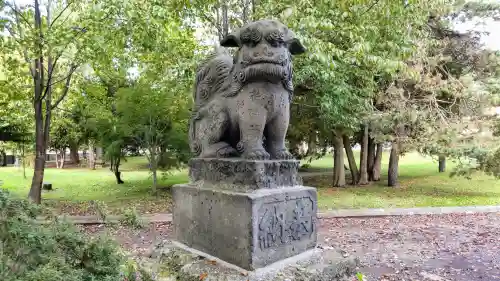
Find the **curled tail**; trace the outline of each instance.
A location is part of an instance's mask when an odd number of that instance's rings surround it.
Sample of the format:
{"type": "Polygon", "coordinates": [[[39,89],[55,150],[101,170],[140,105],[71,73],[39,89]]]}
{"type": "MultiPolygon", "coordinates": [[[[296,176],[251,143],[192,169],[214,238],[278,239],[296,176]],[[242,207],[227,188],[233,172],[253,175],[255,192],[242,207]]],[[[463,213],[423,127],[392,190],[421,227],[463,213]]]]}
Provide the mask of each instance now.
{"type": "Polygon", "coordinates": [[[203,117],[203,110],[208,103],[216,96],[222,92],[233,66],[233,59],[227,52],[225,49],[219,48],[202,62],[197,69],[193,96],[194,102],[189,132],[191,150],[198,155],[201,151],[200,143],[196,136],[196,122],[203,117]]]}

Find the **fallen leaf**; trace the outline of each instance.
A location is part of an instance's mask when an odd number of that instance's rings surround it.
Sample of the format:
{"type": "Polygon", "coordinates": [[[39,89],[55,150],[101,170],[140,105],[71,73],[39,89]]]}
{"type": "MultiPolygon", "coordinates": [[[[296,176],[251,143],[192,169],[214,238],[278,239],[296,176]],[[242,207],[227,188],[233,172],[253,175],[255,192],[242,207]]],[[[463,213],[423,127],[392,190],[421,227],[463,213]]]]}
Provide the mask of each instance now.
{"type": "Polygon", "coordinates": [[[204,273],[200,274],[199,280],[203,280],[209,275],[207,273],[204,273]]]}

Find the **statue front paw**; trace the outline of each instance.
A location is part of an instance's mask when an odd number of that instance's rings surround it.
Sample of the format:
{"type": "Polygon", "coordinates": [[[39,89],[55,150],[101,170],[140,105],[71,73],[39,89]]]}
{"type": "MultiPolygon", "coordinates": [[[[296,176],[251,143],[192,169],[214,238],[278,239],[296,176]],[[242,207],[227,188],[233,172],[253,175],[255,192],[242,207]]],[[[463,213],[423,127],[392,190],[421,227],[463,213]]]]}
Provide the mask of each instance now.
{"type": "Polygon", "coordinates": [[[266,160],[270,159],[270,154],[268,153],[263,149],[256,149],[244,153],[243,156],[244,158],[252,160],[266,160]]]}
{"type": "Polygon", "coordinates": [[[238,152],[233,148],[229,146],[222,148],[217,151],[217,158],[228,158],[233,157],[238,155],[238,152]]]}
{"type": "Polygon", "coordinates": [[[272,154],[274,159],[285,160],[289,160],[294,159],[294,157],[289,151],[285,150],[280,150],[272,154]]]}

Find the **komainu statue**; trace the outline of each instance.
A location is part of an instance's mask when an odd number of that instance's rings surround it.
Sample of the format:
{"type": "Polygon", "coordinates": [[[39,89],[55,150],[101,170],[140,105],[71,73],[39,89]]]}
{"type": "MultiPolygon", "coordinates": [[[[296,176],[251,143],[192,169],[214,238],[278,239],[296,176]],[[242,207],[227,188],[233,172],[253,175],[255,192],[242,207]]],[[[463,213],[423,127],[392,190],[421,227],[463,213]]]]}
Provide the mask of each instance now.
{"type": "Polygon", "coordinates": [[[270,20],[260,20],[246,25],[229,35],[221,41],[221,46],[239,48],[233,58],[223,47],[201,64],[197,71],[194,96],[195,104],[190,125],[190,143],[192,151],[200,158],[213,158],[240,157],[256,160],[279,159],[293,159],[285,145],[285,138],[289,124],[290,102],[293,94],[292,73],[292,55],[304,53],[305,49],[292,31],[278,21],[270,20]]]}

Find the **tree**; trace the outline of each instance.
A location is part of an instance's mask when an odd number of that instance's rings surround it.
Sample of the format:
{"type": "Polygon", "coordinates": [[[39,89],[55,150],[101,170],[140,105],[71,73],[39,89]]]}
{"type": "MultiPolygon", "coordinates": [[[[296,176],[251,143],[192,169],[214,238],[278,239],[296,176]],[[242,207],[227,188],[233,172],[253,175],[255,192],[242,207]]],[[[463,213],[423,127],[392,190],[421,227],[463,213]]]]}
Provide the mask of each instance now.
{"type": "MultiPolygon", "coordinates": [[[[298,89],[307,89],[308,93],[316,98],[317,102],[307,103],[302,109],[307,110],[308,105],[317,105],[316,118],[329,133],[329,144],[333,144],[337,159],[343,159],[343,149],[351,149],[331,136],[352,138],[363,125],[370,125],[369,119],[372,109],[372,101],[379,88],[378,78],[386,76],[393,77],[404,67],[405,60],[410,57],[414,49],[414,36],[408,32],[408,25],[426,25],[428,8],[418,4],[406,5],[397,1],[375,2],[364,5],[356,1],[325,2],[317,1],[280,1],[279,3],[271,1],[258,1],[257,14],[261,17],[278,17],[294,31],[308,48],[308,55],[294,60],[294,83],[298,89]]],[[[360,162],[361,183],[367,183],[368,179],[368,155],[368,145],[362,146],[363,156],[360,162]]],[[[342,177],[344,167],[337,161],[338,165],[334,166],[334,180],[342,177]]],[[[334,181],[334,186],[344,185],[345,180],[334,181]]],[[[439,5],[438,1],[432,1],[431,6],[439,5]]],[[[349,161],[353,166],[356,161],[349,161]]],[[[352,172],[358,168],[351,167],[352,172]]],[[[364,133],[365,138],[370,136],[364,133]]]]}
{"type": "Polygon", "coordinates": [[[153,181],[152,189],[153,193],[157,193],[157,172],[160,165],[167,170],[176,166],[186,160],[186,155],[189,155],[189,146],[187,142],[187,125],[186,121],[189,117],[188,109],[189,103],[187,99],[188,95],[184,95],[184,100],[178,95],[187,89],[176,87],[175,83],[170,84],[169,90],[165,89],[156,89],[139,82],[131,88],[124,88],[119,91],[117,98],[117,113],[119,117],[119,124],[124,127],[124,131],[131,136],[136,146],[145,149],[153,181]]]}
{"type": "MultiPolygon", "coordinates": [[[[114,24],[111,29],[101,34],[101,40],[114,44],[95,44],[90,47],[89,58],[89,74],[80,85],[82,94],[78,98],[81,121],[84,125],[89,146],[100,145],[103,149],[118,183],[123,183],[119,169],[125,151],[130,149],[139,150],[158,141],[164,142],[164,138],[158,138],[158,134],[150,135],[145,134],[145,128],[162,130],[156,122],[168,120],[174,116],[165,112],[173,112],[171,107],[181,110],[187,110],[182,105],[189,100],[189,90],[194,79],[195,59],[197,45],[194,39],[194,32],[188,12],[193,10],[188,4],[181,1],[170,1],[166,7],[163,1],[150,1],[146,3],[139,1],[130,1],[120,6],[120,10],[116,12],[120,21],[114,24]],[[131,95],[135,93],[146,100],[152,101],[150,105],[141,102],[131,95]],[[164,108],[156,107],[157,111],[149,112],[146,106],[164,105],[164,108]],[[143,121],[139,123],[133,120],[132,113],[143,121]],[[151,116],[155,114],[154,122],[146,122],[151,116]],[[166,97],[165,101],[157,102],[162,97],[166,97]],[[156,121],[156,117],[164,118],[156,121]],[[177,13],[178,9],[184,12],[177,13]]],[[[172,152],[178,144],[173,143],[174,137],[170,135],[167,143],[160,146],[162,157],[172,152]]],[[[171,165],[167,157],[158,158],[153,163],[161,166],[171,165]]],[[[186,120],[177,122],[167,132],[171,133],[188,120],[186,116],[186,120]]],[[[174,153],[171,157],[179,156],[174,153]]],[[[187,135],[182,138],[187,139],[187,135]]]]}
{"type": "Polygon", "coordinates": [[[23,75],[27,72],[32,82],[33,95],[29,98],[33,100],[35,131],[35,167],[29,197],[33,202],[41,203],[41,188],[44,175],[47,145],[48,145],[52,113],[69,93],[72,79],[77,68],[81,65],[82,59],[80,53],[90,42],[86,41],[85,33],[102,28],[103,18],[108,17],[111,9],[93,5],[91,2],[71,2],[52,0],[42,7],[40,1],[34,0],[34,6],[19,6],[13,1],[5,1],[2,11],[5,15],[3,28],[10,34],[2,38],[2,47],[11,50],[11,54],[3,59],[9,61],[7,72],[10,76],[23,75]]]}
{"type": "Polygon", "coordinates": [[[406,63],[406,67],[393,80],[389,79],[381,82],[383,86],[376,102],[377,113],[372,117],[378,124],[378,134],[385,134],[387,140],[392,142],[390,165],[388,173],[390,174],[388,185],[393,186],[397,184],[397,171],[398,155],[413,148],[440,157],[440,168],[444,169],[444,157],[455,154],[455,149],[461,150],[466,141],[477,137],[468,133],[465,138],[464,133],[468,126],[476,127],[484,121],[484,109],[490,105],[488,92],[483,81],[496,73],[495,67],[498,63],[498,59],[492,57],[492,53],[482,49],[477,36],[472,33],[459,33],[451,29],[444,17],[449,11],[440,16],[436,14],[429,17],[426,24],[417,29],[416,37],[420,43],[418,49],[406,63]]]}

